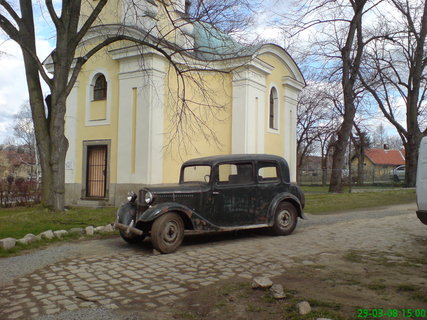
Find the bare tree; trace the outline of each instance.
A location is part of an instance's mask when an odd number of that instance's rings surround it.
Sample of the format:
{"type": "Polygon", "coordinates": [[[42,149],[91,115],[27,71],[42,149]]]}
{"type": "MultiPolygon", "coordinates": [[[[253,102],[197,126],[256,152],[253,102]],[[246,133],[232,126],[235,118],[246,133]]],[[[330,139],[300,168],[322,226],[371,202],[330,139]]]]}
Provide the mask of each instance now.
{"type": "MultiPolygon", "coordinates": [[[[298,103],[297,129],[298,168],[302,168],[304,162],[307,156],[311,153],[320,151],[323,172],[327,175],[327,165],[326,160],[331,149],[328,145],[329,140],[336,132],[339,114],[336,111],[333,99],[330,99],[335,95],[330,92],[334,90],[329,83],[313,81],[301,92],[298,103]]],[[[326,183],[326,179],[321,180],[326,183]]]]}
{"type": "Polygon", "coordinates": [[[31,113],[31,109],[29,104],[25,102],[21,107],[20,111],[15,115],[13,126],[13,135],[15,139],[15,143],[24,148],[25,152],[24,151],[25,156],[21,157],[21,162],[25,164],[31,168],[30,173],[32,179],[39,179],[39,164],[35,138],[34,128],[31,113]]]}
{"type": "Polygon", "coordinates": [[[373,41],[366,51],[367,64],[361,73],[362,82],[372,95],[385,117],[396,129],[406,150],[406,172],[405,180],[407,186],[414,186],[416,181],[416,172],[419,144],[422,137],[427,134],[425,126],[425,115],[427,84],[425,71],[427,63],[426,41],[427,31],[427,2],[423,0],[389,0],[390,4],[394,7],[397,14],[393,15],[383,15],[378,18],[380,22],[376,29],[382,29],[385,36],[379,37],[373,41]],[[400,109],[402,102],[404,106],[400,109]]]}
{"type": "MultiPolygon", "coordinates": [[[[218,38],[221,34],[221,27],[228,26],[227,31],[244,26],[245,20],[237,24],[237,18],[228,24],[226,18],[233,15],[238,17],[249,16],[250,11],[244,6],[249,2],[233,0],[211,1],[197,1],[194,17],[188,15],[177,15],[173,9],[175,5],[182,5],[183,1],[158,0],[159,12],[170,22],[161,28],[156,25],[152,26],[144,24],[146,15],[139,15],[139,6],[143,5],[140,1],[126,0],[123,12],[128,16],[114,24],[104,25],[103,20],[106,6],[111,4],[113,10],[118,1],[108,0],[91,1],[85,0],[63,0],[59,7],[51,0],[37,2],[28,0],[14,1],[0,0],[0,29],[12,40],[20,46],[23,56],[30,102],[42,172],[42,202],[44,206],[61,211],[64,207],[65,179],[65,157],[69,145],[64,130],[67,97],[71,91],[81,70],[88,60],[107,46],[122,41],[128,41],[156,51],[162,54],[181,79],[180,83],[179,96],[182,101],[176,114],[189,116],[179,118],[176,128],[182,128],[185,124],[185,119],[192,118],[200,121],[199,115],[190,108],[185,98],[185,85],[184,76],[192,71],[212,69],[210,65],[199,65],[195,68],[190,66],[196,54],[193,48],[186,48],[184,28],[194,21],[210,24],[206,31],[218,38]],[[48,74],[37,51],[36,42],[37,36],[35,22],[37,18],[34,11],[38,6],[42,7],[52,22],[56,44],[48,62],[52,64],[53,75],[48,74]],[[45,103],[42,86],[43,80],[51,91],[45,103]],[[184,46],[177,45],[171,38],[174,33],[181,36],[184,46]],[[98,42],[89,41],[96,38],[98,42]]],[[[213,54],[204,48],[198,48],[198,54],[213,54]]],[[[201,120],[200,126],[209,125],[201,120]]],[[[224,41],[224,47],[229,46],[229,42],[224,41]]],[[[234,53],[229,50],[226,54],[230,56],[234,53]]],[[[239,49],[236,42],[234,50],[239,49]]]]}
{"type": "Polygon", "coordinates": [[[289,29],[292,35],[304,33],[310,35],[309,47],[304,47],[304,50],[309,50],[312,57],[310,64],[319,69],[328,81],[333,83],[340,82],[342,95],[342,116],[333,148],[333,168],[330,183],[329,192],[340,192],[342,188],[341,183],[342,170],[345,164],[346,152],[356,113],[358,89],[358,73],[362,63],[363,51],[365,46],[370,40],[365,38],[363,31],[363,17],[376,7],[381,0],[325,0],[321,1],[303,1],[298,10],[300,14],[291,18],[294,27],[289,29]]]}
{"type": "Polygon", "coordinates": [[[357,174],[357,185],[364,185],[364,174],[365,152],[370,146],[370,140],[367,131],[363,129],[360,125],[356,124],[355,123],[354,127],[356,134],[351,136],[353,137],[352,141],[354,148],[355,152],[354,156],[358,158],[357,174]]]}

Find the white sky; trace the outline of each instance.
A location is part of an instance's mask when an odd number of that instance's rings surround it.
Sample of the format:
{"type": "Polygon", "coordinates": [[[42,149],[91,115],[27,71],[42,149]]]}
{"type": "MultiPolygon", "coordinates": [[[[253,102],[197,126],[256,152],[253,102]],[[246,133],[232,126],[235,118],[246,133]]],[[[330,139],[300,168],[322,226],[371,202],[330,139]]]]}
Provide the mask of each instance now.
{"type": "MultiPolygon", "coordinates": [[[[0,51],[5,53],[0,56],[0,134],[0,144],[2,143],[12,134],[11,129],[14,119],[14,115],[18,112],[22,104],[26,103],[28,100],[28,91],[26,83],[24,65],[20,48],[14,41],[9,40],[0,44],[0,51]]],[[[42,60],[52,51],[53,47],[45,40],[39,40],[37,43],[38,53],[42,60]]]]}

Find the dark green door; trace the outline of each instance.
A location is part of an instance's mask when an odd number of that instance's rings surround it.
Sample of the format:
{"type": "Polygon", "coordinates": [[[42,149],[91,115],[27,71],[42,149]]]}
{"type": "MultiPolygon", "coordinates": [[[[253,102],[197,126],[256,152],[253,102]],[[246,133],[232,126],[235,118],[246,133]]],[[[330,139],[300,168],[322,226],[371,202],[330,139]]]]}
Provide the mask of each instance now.
{"type": "Polygon", "coordinates": [[[252,163],[225,163],[219,165],[215,168],[216,172],[216,178],[212,189],[213,205],[213,223],[220,226],[242,226],[254,223],[254,212],[256,204],[256,185],[254,177],[254,169],[252,163]]]}

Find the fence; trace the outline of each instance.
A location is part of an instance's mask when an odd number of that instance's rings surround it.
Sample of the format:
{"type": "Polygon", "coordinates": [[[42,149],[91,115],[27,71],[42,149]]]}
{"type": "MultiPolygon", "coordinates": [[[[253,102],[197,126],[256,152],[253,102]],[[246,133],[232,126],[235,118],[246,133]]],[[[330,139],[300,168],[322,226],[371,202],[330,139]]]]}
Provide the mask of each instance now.
{"type": "MultiPolygon", "coordinates": [[[[392,184],[400,182],[395,180],[394,180],[392,175],[388,169],[378,168],[364,168],[363,173],[363,179],[359,182],[357,168],[352,168],[351,172],[347,169],[342,169],[342,180],[344,184],[349,184],[351,174],[351,183],[354,185],[367,185],[388,184],[392,184]]],[[[325,185],[329,184],[332,172],[332,169],[327,169],[307,170],[301,169],[298,173],[298,181],[300,185],[325,185]]]]}
{"type": "Polygon", "coordinates": [[[40,202],[40,192],[39,183],[35,181],[28,181],[21,178],[13,179],[9,178],[2,181],[0,181],[0,207],[7,207],[20,206],[32,204],[40,202]]]}

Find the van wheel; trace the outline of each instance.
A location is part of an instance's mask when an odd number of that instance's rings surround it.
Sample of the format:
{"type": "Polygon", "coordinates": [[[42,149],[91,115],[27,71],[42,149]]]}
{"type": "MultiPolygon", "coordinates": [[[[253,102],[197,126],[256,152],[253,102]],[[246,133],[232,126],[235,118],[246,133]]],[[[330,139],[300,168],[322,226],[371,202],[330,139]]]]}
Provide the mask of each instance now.
{"type": "Polygon", "coordinates": [[[292,233],[296,226],[298,217],[297,212],[295,208],[291,203],[287,202],[283,202],[278,205],[276,210],[274,219],[274,223],[272,228],[274,233],[277,235],[288,235],[292,233]]]}
{"type": "Polygon", "coordinates": [[[393,179],[395,182],[399,182],[399,177],[396,175],[394,175],[393,179]]]}
{"type": "Polygon", "coordinates": [[[153,247],[162,253],[170,253],[175,251],[181,244],[183,239],[184,231],[184,224],[181,218],[178,214],[174,213],[167,213],[155,220],[152,226],[151,232],[151,236],[153,247]]]}

